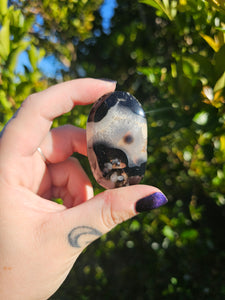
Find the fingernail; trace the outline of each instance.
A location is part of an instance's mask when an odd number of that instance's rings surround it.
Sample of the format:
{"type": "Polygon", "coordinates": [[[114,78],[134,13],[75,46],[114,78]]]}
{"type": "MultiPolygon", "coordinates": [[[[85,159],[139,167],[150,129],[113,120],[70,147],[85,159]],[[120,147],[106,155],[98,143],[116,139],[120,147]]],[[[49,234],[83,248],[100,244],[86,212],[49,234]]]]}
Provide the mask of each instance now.
{"type": "Polygon", "coordinates": [[[136,212],[143,212],[155,209],[166,204],[168,201],[166,197],[163,193],[159,192],[155,192],[157,193],[152,194],[137,201],[135,206],[136,212]]]}
{"type": "Polygon", "coordinates": [[[99,79],[107,82],[114,83],[116,84],[117,82],[118,81],[106,78],[101,78],[99,79]]]}

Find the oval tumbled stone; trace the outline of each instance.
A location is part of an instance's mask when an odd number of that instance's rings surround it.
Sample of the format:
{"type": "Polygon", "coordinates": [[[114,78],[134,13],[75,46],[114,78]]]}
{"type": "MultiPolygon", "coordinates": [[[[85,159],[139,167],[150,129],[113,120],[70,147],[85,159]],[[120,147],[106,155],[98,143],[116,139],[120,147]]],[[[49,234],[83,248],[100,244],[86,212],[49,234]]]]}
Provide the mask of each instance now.
{"type": "Polygon", "coordinates": [[[87,123],[87,151],[88,157],[93,174],[97,182],[106,189],[110,189],[139,183],[144,176],[147,160],[147,123],[144,111],[137,99],[127,92],[116,91],[105,95],[98,100],[93,106],[90,112],[87,123]]]}

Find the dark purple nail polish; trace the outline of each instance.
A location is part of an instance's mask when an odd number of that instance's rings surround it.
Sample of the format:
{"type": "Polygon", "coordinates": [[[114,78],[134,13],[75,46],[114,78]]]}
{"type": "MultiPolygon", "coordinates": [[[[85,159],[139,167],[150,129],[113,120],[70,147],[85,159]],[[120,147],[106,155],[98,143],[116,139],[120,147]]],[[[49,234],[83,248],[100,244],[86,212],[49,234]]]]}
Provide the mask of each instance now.
{"type": "Polygon", "coordinates": [[[100,80],[101,80],[113,83],[117,83],[117,81],[115,80],[110,79],[106,78],[100,78],[100,80]]]}
{"type": "Polygon", "coordinates": [[[159,192],[157,192],[153,194],[148,196],[141,199],[136,202],[136,206],[135,207],[137,212],[143,212],[155,209],[161,206],[166,204],[168,201],[166,197],[163,193],[159,192]]]}

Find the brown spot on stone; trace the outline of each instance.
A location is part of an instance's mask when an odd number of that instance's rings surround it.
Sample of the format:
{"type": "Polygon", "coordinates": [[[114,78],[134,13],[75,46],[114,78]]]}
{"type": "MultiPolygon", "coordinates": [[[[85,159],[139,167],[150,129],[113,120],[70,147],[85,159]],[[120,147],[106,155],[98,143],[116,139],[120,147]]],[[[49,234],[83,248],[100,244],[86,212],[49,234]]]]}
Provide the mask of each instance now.
{"type": "Polygon", "coordinates": [[[129,144],[133,143],[134,139],[131,133],[128,133],[123,137],[124,143],[129,144]]]}

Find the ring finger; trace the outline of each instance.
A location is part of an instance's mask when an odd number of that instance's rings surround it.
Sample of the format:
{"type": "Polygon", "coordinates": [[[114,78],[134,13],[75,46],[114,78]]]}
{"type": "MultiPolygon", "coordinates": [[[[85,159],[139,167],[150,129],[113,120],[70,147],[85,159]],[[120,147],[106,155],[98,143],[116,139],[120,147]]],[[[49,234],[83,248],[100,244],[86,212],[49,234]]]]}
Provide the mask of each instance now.
{"type": "Polygon", "coordinates": [[[93,197],[93,189],[90,181],[88,177],[77,159],[71,157],[60,163],[52,164],[48,164],[48,171],[51,181],[51,188],[45,187],[40,188],[39,193],[41,196],[48,199],[53,198],[60,198],[63,200],[63,204],[68,208],[73,207],[84,202],[93,197]]]}

